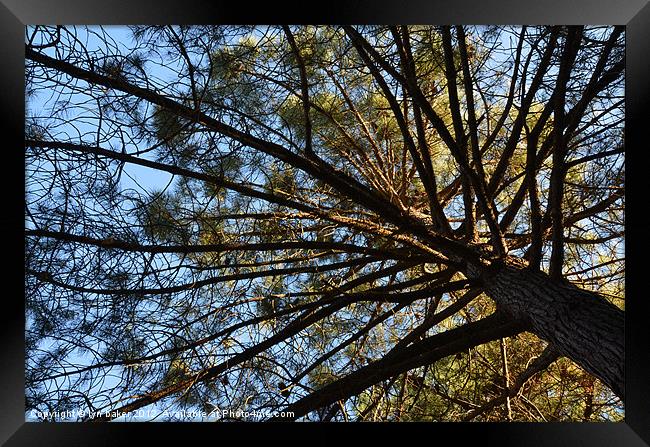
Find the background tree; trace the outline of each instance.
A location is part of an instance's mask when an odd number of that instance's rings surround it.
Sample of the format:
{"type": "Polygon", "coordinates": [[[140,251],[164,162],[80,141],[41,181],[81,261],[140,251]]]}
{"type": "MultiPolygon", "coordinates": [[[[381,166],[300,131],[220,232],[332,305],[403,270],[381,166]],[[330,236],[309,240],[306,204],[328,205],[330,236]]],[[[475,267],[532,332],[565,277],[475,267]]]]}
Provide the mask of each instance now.
{"type": "MultiPolygon", "coordinates": [[[[144,408],[248,411],[244,419],[375,420],[621,420],[624,379],[623,124],[624,36],[622,27],[242,26],[163,26],[95,28],[35,26],[26,28],[26,291],[27,315],[26,410],[131,411],[144,408]]],[[[112,420],[114,415],[86,415],[85,419],[112,420]]]]}

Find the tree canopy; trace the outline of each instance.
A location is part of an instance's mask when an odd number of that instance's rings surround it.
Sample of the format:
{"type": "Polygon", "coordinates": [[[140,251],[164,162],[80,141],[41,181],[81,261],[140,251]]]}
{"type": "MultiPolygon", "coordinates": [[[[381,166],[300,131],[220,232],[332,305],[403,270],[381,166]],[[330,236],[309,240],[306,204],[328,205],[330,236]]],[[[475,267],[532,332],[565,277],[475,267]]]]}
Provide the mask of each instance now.
{"type": "Polygon", "coordinates": [[[26,27],[26,409],[31,418],[59,420],[65,411],[79,411],[79,420],[132,420],[147,409],[145,420],[212,420],[461,421],[623,420],[624,222],[624,27],[599,26],[210,26],[102,27],[36,26],[26,27]]]}

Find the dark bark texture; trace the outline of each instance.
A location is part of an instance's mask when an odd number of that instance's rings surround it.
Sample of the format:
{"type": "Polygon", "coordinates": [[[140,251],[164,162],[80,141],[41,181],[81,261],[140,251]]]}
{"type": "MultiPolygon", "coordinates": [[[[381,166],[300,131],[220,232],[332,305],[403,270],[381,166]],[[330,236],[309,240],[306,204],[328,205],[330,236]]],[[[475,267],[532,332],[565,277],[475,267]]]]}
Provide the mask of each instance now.
{"type": "Polygon", "coordinates": [[[485,293],[493,299],[500,308],[517,319],[530,323],[531,331],[554,346],[563,355],[570,358],[587,371],[599,378],[613,390],[620,398],[624,400],[624,312],[596,293],[580,289],[569,283],[551,279],[547,274],[530,269],[515,258],[510,257],[504,262],[495,263],[482,275],[485,293]]]}

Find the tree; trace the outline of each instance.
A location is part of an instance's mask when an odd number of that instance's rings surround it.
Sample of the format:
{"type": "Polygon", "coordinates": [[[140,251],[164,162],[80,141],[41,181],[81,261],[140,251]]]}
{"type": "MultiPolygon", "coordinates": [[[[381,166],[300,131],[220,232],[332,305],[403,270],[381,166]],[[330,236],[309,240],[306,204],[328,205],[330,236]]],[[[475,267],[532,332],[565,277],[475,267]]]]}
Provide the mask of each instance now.
{"type": "Polygon", "coordinates": [[[143,408],[246,411],[252,414],[220,414],[221,419],[416,420],[621,420],[624,395],[623,111],[624,39],[623,27],[243,26],[142,26],[116,29],[34,26],[26,32],[26,286],[27,320],[26,409],[56,413],[70,409],[85,411],[80,419],[107,420],[143,408]]]}

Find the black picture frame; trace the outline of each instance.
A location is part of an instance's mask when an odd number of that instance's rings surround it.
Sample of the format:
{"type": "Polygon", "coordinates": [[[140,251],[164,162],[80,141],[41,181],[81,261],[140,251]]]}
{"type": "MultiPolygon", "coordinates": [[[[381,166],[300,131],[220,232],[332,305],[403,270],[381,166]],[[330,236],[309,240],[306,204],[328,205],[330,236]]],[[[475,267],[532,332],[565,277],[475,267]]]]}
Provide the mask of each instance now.
{"type": "Polygon", "coordinates": [[[317,435],[338,443],[351,430],[382,436],[388,430],[415,442],[420,437],[426,442],[440,442],[442,436],[504,446],[641,446],[650,444],[650,371],[648,364],[650,336],[647,326],[647,297],[640,290],[644,281],[644,233],[649,226],[644,216],[645,160],[643,156],[647,150],[646,121],[650,83],[650,4],[645,0],[538,0],[530,2],[511,0],[428,0],[416,0],[405,4],[394,1],[330,1],[308,10],[308,2],[267,3],[256,5],[247,2],[184,0],[105,0],[101,1],[63,0],[2,0],[0,4],[0,98],[3,128],[2,185],[4,210],[0,214],[1,242],[6,262],[2,272],[5,278],[0,289],[0,328],[2,344],[2,365],[0,369],[0,441],[9,446],[30,445],[116,445],[137,443],[134,438],[145,439],[150,444],[181,439],[185,442],[225,442],[225,435],[264,436],[270,431],[282,441],[294,439],[302,443],[311,442],[317,435]],[[141,423],[59,423],[24,423],[24,303],[23,297],[24,217],[24,158],[23,154],[24,102],[24,26],[32,24],[137,24],[165,23],[186,24],[227,23],[354,24],[373,23],[446,24],[626,24],[626,262],[626,386],[625,423],[548,423],[328,424],[258,424],[253,428],[243,424],[141,423]]]}

